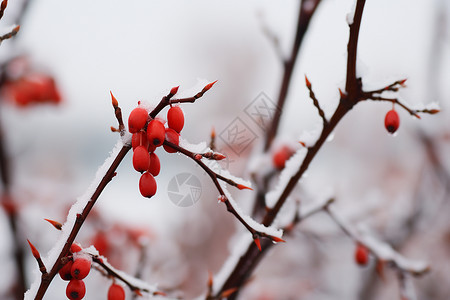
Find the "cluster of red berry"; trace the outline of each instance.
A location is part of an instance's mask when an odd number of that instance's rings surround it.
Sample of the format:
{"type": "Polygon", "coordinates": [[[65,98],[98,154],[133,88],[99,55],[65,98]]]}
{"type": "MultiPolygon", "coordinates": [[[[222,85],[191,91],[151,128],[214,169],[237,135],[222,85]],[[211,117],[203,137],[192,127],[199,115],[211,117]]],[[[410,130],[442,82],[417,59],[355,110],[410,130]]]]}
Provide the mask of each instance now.
{"type": "Polygon", "coordinates": [[[4,91],[8,96],[10,98],[14,100],[17,105],[22,107],[39,103],[50,103],[57,104],[62,100],[53,78],[49,75],[37,73],[33,73],[31,74],[27,74],[16,80],[7,82],[4,87],[4,91]]]}
{"type": "Polygon", "coordinates": [[[387,113],[385,117],[385,127],[388,132],[392,134],[396,132],[399,127],[400,121],[399,116],[396,110],[394,108],[387,112],[387,113]]]}
{"type": "MultiPolygon", "coordinates": [[[[76,300],[83,299],[86,292],[86,288],[83,280],[89,273],[91,268],[92,260],[89,255],[84,255],[81,253],[82,249],[78,244],[71,244],[70,253],[67,257],[67,261],[60,270],[59,274],[62,280],[69,281],[66,290],[66,296],[71,300],[76,300]]],[[[122,286],[113,282],[108,291],[108,300],[125,300],[125,292],[122,286]]]]}
{"type": "MultiPolygon", "coordinates": [[[[152,119],[146,109],[139,107],[135,108],[130,114],[128,120],[129,130],[132,134],[133,162],[134,169],[142,174],[139,183],[140,193],[145,197],[149,198],[156,194],[157,187],[155,178],[160,172],[160,162],[158,157],[155,153],[155,150],[162,145],[166,152],[173,153],[178,152],[171,147],[163,144],[165,140],[178,146],[179,142],[180,133],[184,126],[184,116],[183,112],[179,106],[171,106],[167,114],[167,127],[165,127],[165,121],[159,118],[152,119]]],[[[170,92],[175,94],[176,90],[170,92]]]]}
{"type": "Polygon", "coordinates": [[[70,254],[67,258],[67,261],[60,270],[59,274],[62,280],[69,281],[66,290],[66,296],[71,300],[75,300],[82,299],[85,295],[86,289],[83,280],[89,273],[90,271],[92,261],[89,256],[82,255],[78,255],[82,248],[76,244],[72,244],[70,250],[70,254]]]}

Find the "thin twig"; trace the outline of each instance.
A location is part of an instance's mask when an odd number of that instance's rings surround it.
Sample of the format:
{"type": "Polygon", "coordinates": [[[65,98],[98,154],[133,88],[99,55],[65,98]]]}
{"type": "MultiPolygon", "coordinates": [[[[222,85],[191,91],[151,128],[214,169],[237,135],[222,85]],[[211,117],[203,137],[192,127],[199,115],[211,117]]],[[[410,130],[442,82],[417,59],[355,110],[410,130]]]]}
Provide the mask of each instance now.
{"type": "Polygon", "coordinates": [[[318,110],[319,115],[322,119],[324,128],[328,123],[328,120],[327,120],[324,112],[320,105],[318,100],[315,95],[312,89],[312,86],[305,74],[305,77],[306,85],[308,89],[310,94],[309,95],[312,100],[313,100],[313,104],[318,110]]]}

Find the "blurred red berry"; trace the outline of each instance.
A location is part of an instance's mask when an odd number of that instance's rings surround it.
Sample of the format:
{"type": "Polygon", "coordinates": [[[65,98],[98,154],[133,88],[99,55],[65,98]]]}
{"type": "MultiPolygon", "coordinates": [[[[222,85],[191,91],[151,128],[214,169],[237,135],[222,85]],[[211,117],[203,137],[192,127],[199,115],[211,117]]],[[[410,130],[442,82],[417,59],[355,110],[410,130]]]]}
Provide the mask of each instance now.
{"type": "Polygon", "coordinates": [[[388,132],[392,134],[396,132],[399,126],[400,122],[399,116],[395,109],[391,109],[393,110],[388,111],[385,117],[385,128],[386,128],[388,132]]]}
{"type": "Polygon", "coordinates": [[[167,117],[168,123],[168,127],[171,128],[177,132],[180,133],[184,126],[184,114],[182,110],[179,106],[173,106],[168,110],[167,117]]]}
{"type": "Polygon", "coordinates": [[[141,195],[145,197],[149,198],[156,194],[157,186],[156,181],[151,173],[147,172],[145,172],[141,177],[139,183],[139,187],[141,195]]]}
{"type": "Polygon", "coordinates": [[[149,168],[150,160],[150,155],[149,155],[147,147],[141,146],[139,146],[134,149],[132,161],[133,161],[133,166],[136,171],[141,172],[141,173],[145,171],[149,168]]]}
{"type": "Polygon", "coordinates": [[[147,121],[148,117],[148,113],[144,108],[138,107],[134,109],[133,109],[130,114],[128,120],[129,133],[136,133],[142,129],[145,125],[147,121]]]}
{"type": "Polygon", "coordinates": [[[108,300],[124,300],[125,298],[125,292],[122,286],[117,284],[113,284],[109,287],[108,294],[108,300]]]}
{"type": "Polygon", "coordinates": [[[368,263],[369,257],[369,251],[364,245],[358,244],[355,251],[355,260],[357,264],[361,265],[365,265],[368,263]]]}
{"type": "Polygon", "coordinates": [[[280,170],[284,168],[285,166],[286,161],[292,156],[294,152],[288,147],[287,146],[283,146],[276,151],[275,152],[272,157],[272,160],[274,167],[280,170]]]}
{"type": "Polygon", "coordinates": [[[96,248],[100,255],[104,256],[108,256],[110,247],[110,243],[105,232],[101,231],[94,236],[92,243],[95,248],[96,248]]]}
{"type": "Polygon", "coordinates": [[[84,282],[81,280],[72,279],[68,284],[66,290],[66,296],[71,300],[77,300],[81,299],[85,296],[86,290],[84,282]]]}
{"type": "Polygon", "coordinates": [[[165,135],[165,128],[163,123],[158,120],[155,119],[149,122],[147,129],[147,137],[150,144],[155,146],[158,147],[162,145],[164,141],[165,135]]]}
{"type": "Polygon", "coordinates": [[[138,132],[133,134],[132,137],[132,149],[134,150],[136,147],[141,146],[148,147],[149,144],[148,141],[146,132],[142,131],[140,131],[138,132]]]}
{"type": "MultiPolygon", "coordinates": [[[[176,145],[179,145],[179,136],[181,135],[171,128],[166,128],[165,134],[165,138],[167,141],[172,143],[176,145]]],[[[174,153],[178,151],[169,146],[164,145],[164,147],[165,151],[169,153],[174,153]]]]}
{"type": "Polygon", "coordinates": [[[157,176],[160,172],[160,162],[159,158],[155,153],[151,153],[150,156],[150,162],[148,170],[153,176],[157,176]]]}
{"type": "Polygon", "coordinates": [[[72,279],[71,270],[73,263],[73,262],[74,261],[70,260],[60,269],[59,274],[62,280],[68,281],[72,279]]]}
{"type": "Polygon", "coordinates": [[[89,274],[91,266],[91,260],[90,260],[86,258],[80,257],[76,259],[75,259],[71,268],[71,273],[72,277],[79,280],[83,279],[89,274]]]}

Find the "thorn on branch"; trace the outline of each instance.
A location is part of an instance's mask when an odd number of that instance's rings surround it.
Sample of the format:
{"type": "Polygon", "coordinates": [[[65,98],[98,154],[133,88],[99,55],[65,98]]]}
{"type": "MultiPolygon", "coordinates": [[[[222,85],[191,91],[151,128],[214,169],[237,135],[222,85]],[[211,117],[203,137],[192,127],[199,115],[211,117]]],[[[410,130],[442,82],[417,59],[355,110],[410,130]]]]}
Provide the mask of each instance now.
{"type": "Polygon", "coordinates": [[[40,272],[43,274],[47,274],[47,271],[45,266],[42,260],[38,251],[34,245],[27,239],[27,241],[31,250],[33,256],[36,260],[38,264],[40,272]]]}
{"type": "Polygon", "coordinates": [[[3,17],[5,9],[6,9],[8,2],[8,0],[4,0],[1,2],[0,9],[0,20],[3,17]]]}
{"type": "Polygon", "coordinates": [[[110,92],[110,93],[112,101],[112,105],[114,109],[116,118],[118,122],[119,126],[119,128],[117,129],[111,126],[111,131],[114,132],[120,132],[120,133],[121,136],[125,135],[125,127],[123,122],[121,109],[118,104],[118,102],[114,95],[113,95],[111,91],[110,92]]]}
{"type": "Polygon", "coordinates": [[[52,225],[54,225],[52,226],[58,230],[61,230],[62,228],[62,224],[59,222],[49,219],[43,219],[48,222],[52,225]]]}
{"type": "Polygon", "coordinates": [[[18,25],[9,32],[1,36],[0,37],[0,43],[5,40],[9,39],[16,35],[20,29],[20,25],[18,25]]]}
{"type": "Polygon", "coordinates": [[[305,79],[306,85],[310,93],[309,97],[313,100],[313,104],[318,110],[318,112],[323,121],[324,128],[328,123],[328,120],[327,120],[324,112],[320,106],[319,102],[316,97],[312,89],[312,86],[309,80],[305,74],[305,79]]]}

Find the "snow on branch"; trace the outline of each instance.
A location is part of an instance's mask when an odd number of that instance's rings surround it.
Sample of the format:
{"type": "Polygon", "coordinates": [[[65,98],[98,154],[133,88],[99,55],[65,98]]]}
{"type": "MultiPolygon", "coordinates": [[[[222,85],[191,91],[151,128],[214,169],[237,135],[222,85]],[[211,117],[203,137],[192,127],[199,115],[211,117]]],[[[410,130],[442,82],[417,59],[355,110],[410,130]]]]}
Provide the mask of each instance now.
{"type": "Polygon", "coordinates": [[[392,267],[399,270],[399,271],[409,273],[416,276],[424,274],[430,270],[430,268],[426,262],[408,259],[397,252],[388,244],[375,238],[369,234],[356,229],[338,214],[335,211],[332,207],[328,206],[325,210],[334,222],[341,228],[343,232],[357,242],[365,247],[380,261],[387,263],[392,267]]]}

